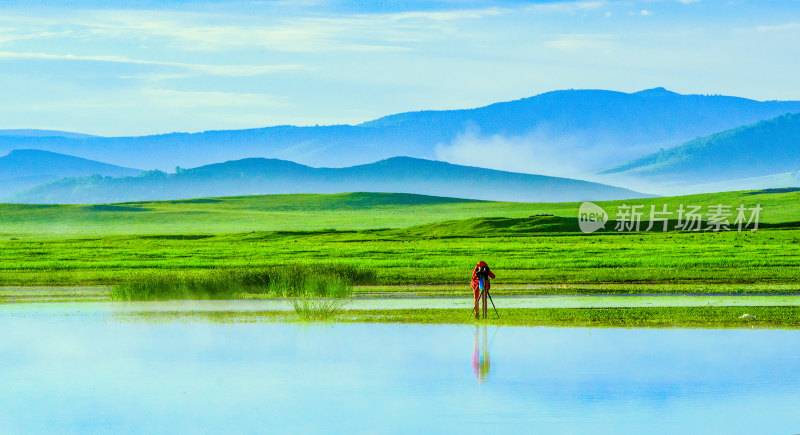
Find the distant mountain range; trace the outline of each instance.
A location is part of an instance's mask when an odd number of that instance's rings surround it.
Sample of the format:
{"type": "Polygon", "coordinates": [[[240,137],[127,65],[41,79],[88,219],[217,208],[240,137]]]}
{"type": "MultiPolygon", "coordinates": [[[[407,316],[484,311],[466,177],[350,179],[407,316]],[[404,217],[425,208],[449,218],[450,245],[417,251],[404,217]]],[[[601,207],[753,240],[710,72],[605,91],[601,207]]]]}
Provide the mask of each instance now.
{"type": "Polygon", "coordinates": [[[141,170],[122,167],[76,157],[45,151],[44,150],[15,150],[5,156],[0,157],[0,197],[4,197],[31,187],[63,178],[98,174],[104,176],[120,177],[138,175],[141,170]]]}
{"type": "Polygon", "coordinates": [[[265,157],[289,160],[313,166],[340,167],[367,163],[400,155],[533,173],[570,174],[607,167],[696,138],[792,112],[800,112],[800,101],[758,101],[726,96],[684,95],[657,88],[633,93],[598,90],[570,90],[550,92],[519,100],[494,104],[476,109],[411,112],[388,116],[358,125],[304,127],[282,126],[242,130],[177,133],[137,137],[86,137],[57,132],[22,135],[0,134],[0,153],[27,148],[48,150],[129,167],[154,168],[172,171],[176,166],[189,167],[249,157],[265,157]]]}
{"type": "Polygon", "coordinates": [[[602,171],[601,174],[633,176],[657,182],[669,182],[683,184],[698,184],[751,178],[754,183],[756,177],[772,177],[779,181],[791,179],[790,174],[800,171],[800,114],[788,114],[772,119],[763,121],[692,140],[684,144],[636,159],[630,162],[602,171]]]}
{"type": "Polygon", "coordinates": [[[283,160],[258,158],[245,159],[181,170],[171,174],[158,171],[146,171],[134,177],[111,178],[99,175],[67,178],[32,188],[5,199],[13,202],[40,203],[98,203],[195,198],[200,197],[283,193],[331,193],[364,191],[409,193],[462,198],[510,201],[548,202],[621,199],[645,197],[649,195],[602,184],[564,178],[506,172],[405,157],[396,157],[370,164],[343,168],[315,168],[283,160]]]}

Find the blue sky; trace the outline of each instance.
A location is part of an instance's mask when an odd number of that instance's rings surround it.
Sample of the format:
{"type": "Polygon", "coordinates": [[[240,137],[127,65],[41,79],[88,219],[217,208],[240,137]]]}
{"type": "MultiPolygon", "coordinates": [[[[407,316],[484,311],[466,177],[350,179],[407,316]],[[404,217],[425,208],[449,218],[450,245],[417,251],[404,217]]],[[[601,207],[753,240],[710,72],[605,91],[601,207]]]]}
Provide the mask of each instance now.
{"type": "Polygon", "coordinates": [[[10,0],[0,5],[0,128],[56,129],[106,135],[127,135],[256,127],[284,124],[306,125],[362,122],[388,114],[410,110],[468,108],[567,88],[599,88],[630,92],[660,86],[682,93],[728,94],[757,99],[800,99],[800,1],[503,1],[455,0],[402,2],[301,0],[247,1],[76,1],[10,0]]]}

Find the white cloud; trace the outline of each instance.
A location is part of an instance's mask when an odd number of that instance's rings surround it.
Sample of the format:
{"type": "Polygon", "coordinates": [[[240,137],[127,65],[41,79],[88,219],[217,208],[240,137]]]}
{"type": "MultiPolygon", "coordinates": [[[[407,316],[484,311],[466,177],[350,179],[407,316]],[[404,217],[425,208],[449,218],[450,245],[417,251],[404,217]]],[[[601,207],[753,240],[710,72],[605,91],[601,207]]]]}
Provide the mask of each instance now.
{"type": "Polygon", "coordinates": [[[360,17],[365,18],[372,16],[379,18],[383,17],[395,21],[413,19],[419,19],[433,21],[446,21],[466,19],[477,19],[489,16],[495,16],[508,12],[508,9],[493,8],[466,10],[440,11],[406,12],[378,15],[367,15],[361,14],[360,17]]]}
{"type": "MultiPolygon", "coordinates": [[[[0,51],[0,59],[60,60],[73,61],[87,61],[145,65],[175,67],[183,69],[196,75],[211,75],[231,77],[242,77],[255,76],[284,71],[302,69],[301,65],[290,64],[284,65],[225,65],[197,64],[177,62],[132,59],[123,56],[107,55],[80,55],[0,51]]],[[[185,77],[186,75],[175,75],[185,77]]]]}
{"type": "Polygon", "coordinates": [[[410,49],[405,43],[416,41],[419,37],[419,30],[430,30],[433,25],[429,23],[481,16],[480,12],[440,13],[414,13],[387,15],[362,15],[319,17],[297,17],[266,20],[262,17],[222,16],[211,14],[181,13],[158,11],[100,11],[73,19],[73,25],[82,27],[85,35],[90,38],[113,38],[127,40],[162,40],[170,47],[193,51],[220,51],[239,48],[246,49],[263,49],[282,52],[330,52],[343,51],[354,52],[405,51],[410,49]]]}
{"type": "Polygon", "coordinates": [[[792,30],[800,28],[800,23],[796,22],[787,23],[778,25],[765,25],[756,27],[757,32],[776,32],[783,31],[792,30]]]}
{"type": "Polygon", "coordinates": [[[653,13],[651,11],[644,9],[642,11],[641,9],[640,15],[647,16],[653,15],[653,13]]]}
{"type": "Polygon", "coordinates": [[[45,39],[68,37],[82,42],[107,41],[149,41],[162,46],[194,51],[220,51],[234,48],[265,49],[288,52],[352,51],[359,52],[408,50],[400,42],[416,40],[415,31],[428,26],[429,22],[438,22],[483,15],[479,12],[399,14],[391,15],[360,15],[317,17],[274,17],[258,15],[252,16],[154,10],[92,10],[86,11],[66,12],[57,18],[46,16],[0,15],[0,24],[7,25],[12,32],[0,32],[0,42],[27,39],[45,39]]]}
{"type": "Polygon", "coordinates": [[[165,108],[171,107],[176,108],[221,107],[262,106],[279,106],[284,104],[283,99],[272,95],[253,93],[240,93],[209,91],[184,91],[169,89],[146,88],[140,93],[158,107],[165,108]]]}
{"type": "Polygon", "coordinates": [[[453,31],[452,22],[481,19],[520,12],[549,13],[572,13],[583,10],[600,8],[608,3],[604,1],[564,1],[549,3],[539,3],[515,9],[494,7],[443,11],[421,11],[363,14],[340,14],[266,17],[262,15],[247,16],[231,14],[168,11],[160,10],[87,10],[68,13],[58,17],[0,16],[0,23],[8,23],[19,28],[40,29],[26,33],[19,30],[11,35],[0,34],[0,43],[5,38],[52,38],[60,36],[52,29],[68,29],[69,37],[87,41],[103,39],[158,41],[174,48],[193,51],[220,51],[236,48],[308,53],[340,51],[353,52],[386,52],[407,51],[413,49],[413,44],[430,35],[453,31]]]}
{"type": "Polygon", "coordinates": [[[562,35],[558,38],[544,42],[544,46],[553,49],[565,51],[590,50],[596,50],[610,47],[613,35],[599,34],[567,34],[562,35]]]}
{"type": "Polygon", "coordinates": [[[61,30],[57,31],[51,30],[43,30],[39,29],[32,31],[24,31],[16,27],[0,27],[0,44],[19,41],[38,39],[47,39],[67,37],[71,35],[71,31],[67,30],[61,30]]]}
{"type": "Polygon", "coordinates": [[[115,110],[121,108],[133,109],[137,111],[166,111],[178,109],[219,108],[283,107],[288,104],[286,98],[269,94],[210,91],[190,91],[148,87],[128,89],[115,91],[111,94],[86,96],[78,100],[70,99],[48,101],[45,105],[38,106],[32,105],[26,108],[38,110],[50,110],[64,108],[87,110],[115,110]]]}
{"type": "Polygon", "coordinates": [[[525,8],[529,10],[545,12],[551,12],[572,13],[583,10],[592,9],[597,9],[607,5],[609,3],[605,1],[562,1],[564,2],[542,3],[536,3],[525,8]]]}

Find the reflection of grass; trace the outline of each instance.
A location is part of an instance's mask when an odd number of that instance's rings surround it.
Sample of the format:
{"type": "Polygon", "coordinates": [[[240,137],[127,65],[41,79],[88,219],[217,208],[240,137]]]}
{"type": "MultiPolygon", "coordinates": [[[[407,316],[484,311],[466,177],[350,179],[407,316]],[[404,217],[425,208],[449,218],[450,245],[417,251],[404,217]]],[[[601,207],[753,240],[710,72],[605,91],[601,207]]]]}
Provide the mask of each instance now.
{"type": "Polygon", "coordinates": [[[53,302],[72,302],[95,301],[102,301],[108,299],[110,290],[105,287],[52,287],[14,288],[0,287],[0,303],[53,302]]]}
{"type": "Polygon", "coordinates": [[[298,319],[306,321],[323,321],[335,318],[347,301],[342,299],[315,299],[304,297],[290,299],[298,319]]]}
{"type": "MultiPolygon", "coordinates": [[[[800,307],[639,307],[635,308],[558,308],[536,309],[499,309],[501,318],[494,317],[484,320],[475,320],[468,309],[368,310],[349,310],[326,319],[339,322],[424,324],[488,324],[504,326],[592,327],[657,328],[681,327],[686,328],[776,328],[800,329],[800,307]],[[754,315],[756,319],[739,319],[741,315],[746,313],[754,315]]],[[[298,320],[299,316],[277,311],[245,312],[199,312],[168,312],[126,313],[117,315],[121,320],[166,321],[204,321],[228,323],[280,322],[290,322],[298,320]]]]}
{"type": "Polygon", "coordinates": [[[327,264],[317,265],[292,264],[258,269],[215,269],[199,271],[151,273],[139,276],[113,288],[111,294],[112,299],[132,301],[139,300],[214,299],[236,299],[250,296],[254,294],[282,297],[321,297],[336,298],[347,297],[352,294],[352,285],[358,283],[368,283],[374,281],[374,272],[352,265],[327,264]]]}
{"type": "Polygon", "coordinates": [[[441,309],[347,311],[351,316],[346,317],[342,316],[342,320],[356,322],[405,323],[420,324],[470,324],[475,323],[512,326],[598,327],[655,328],[677,327],[722,328],[750,328],[755,327],[800,329],[800,307],[779,307],[646,307],[624,308],[569,308],[499,309],[501,319],[491,316],[485,320],[474,320],[469,310],[441,309]],[[756,319],[742,319],[738,317],[745,313],[755,315],[756,319]]]}

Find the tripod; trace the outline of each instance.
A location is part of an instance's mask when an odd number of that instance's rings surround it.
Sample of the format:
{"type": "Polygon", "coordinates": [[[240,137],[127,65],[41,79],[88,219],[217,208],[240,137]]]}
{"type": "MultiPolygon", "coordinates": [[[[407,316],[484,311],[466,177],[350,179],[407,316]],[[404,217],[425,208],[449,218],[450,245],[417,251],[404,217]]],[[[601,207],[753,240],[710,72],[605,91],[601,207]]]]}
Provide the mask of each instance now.
{"type": "Polygon", "coordinates": [[[478,304],[482,302],[482,318],[486,320],[488,311],[487,300],[490,301],[496,314],[499,320],[500,317],[492,298],[489,292],[488,286],[484,285],[484,278],[480,278],[479,284],[480,290],[480,294],[478,299],[475,303],[473,310],[474,314],[478,312],[478,304]]]}

